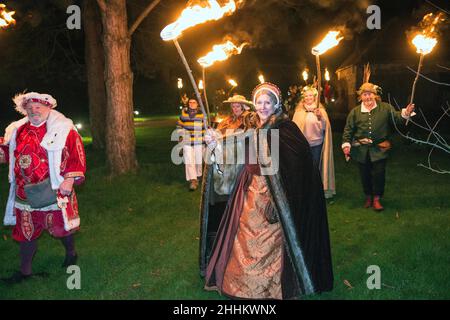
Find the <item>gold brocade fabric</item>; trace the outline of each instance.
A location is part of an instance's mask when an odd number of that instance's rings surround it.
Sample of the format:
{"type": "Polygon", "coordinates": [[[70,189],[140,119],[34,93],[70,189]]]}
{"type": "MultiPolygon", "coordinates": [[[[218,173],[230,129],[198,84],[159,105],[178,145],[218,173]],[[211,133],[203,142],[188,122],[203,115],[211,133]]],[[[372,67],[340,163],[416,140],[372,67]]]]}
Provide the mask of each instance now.
{"type": "Polygon", "coordinates": [[[282,254],[282,231],[279,223],[269,224],[265,217],[265,210],[273,210],[270,199],[270,192],[263,176],[254,175],[245,197],[244,204],[231,254],[226,268],[222,287],[222,291],[228,295],[236,297],[254,299],[282,299],[281,280],[282,254]]]}

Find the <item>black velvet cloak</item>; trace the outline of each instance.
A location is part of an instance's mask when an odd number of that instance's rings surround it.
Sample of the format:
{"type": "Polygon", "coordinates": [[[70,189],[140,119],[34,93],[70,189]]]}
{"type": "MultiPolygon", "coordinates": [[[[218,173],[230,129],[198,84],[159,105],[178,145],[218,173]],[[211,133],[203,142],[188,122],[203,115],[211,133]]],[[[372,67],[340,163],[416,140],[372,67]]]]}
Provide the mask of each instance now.
{"type": "MultiPolygon", "coordinates": [[[[309,144],[297,126],[284,115],[273,115],[263,128],[270,129],[279,129],[279,169],[278,173],[266,176],[267,180],[283,232],[284,243],[283,258],[283,266],[281,278],[282,290],[284,299],[297,297],[303,294],[318,293],[333,290],[333,278],[326,204],[319,170],[313,164],[309,144]]],[[[215,241],[218,227],[227,203],[231,203],[236,193],[236,189],[232,192],[229,199],[225,198],[219,199],[214,195],[213,184],[213,166],[209,166],[204,177],[201,206],[200,265],[200,273],[204,277],[213,249],[218,245],[215,241]]],[[[266,144],[270,146],[270,133],[266,144]]]]}

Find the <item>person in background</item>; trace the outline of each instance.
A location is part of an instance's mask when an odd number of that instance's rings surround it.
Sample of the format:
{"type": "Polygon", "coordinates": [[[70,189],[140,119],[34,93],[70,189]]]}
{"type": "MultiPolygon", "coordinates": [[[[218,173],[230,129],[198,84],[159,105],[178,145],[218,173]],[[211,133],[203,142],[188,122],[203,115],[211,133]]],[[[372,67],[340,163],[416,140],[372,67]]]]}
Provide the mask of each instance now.
{"type": "Polygon", "coordinates": [[[185,175],[186,179],[189,183],[189,190],[194,192],[198,187],[198,178],[202,176],[202,167],[204,146],[203,137],[205,130],[205,121],[204,115],[200,110],[198,102],[196,98],[190,98],[188,102],[188,106],[182,109],[181,114],[177,123],[177,129],[185,131],[179,135],[183,136],[183,156],[185,167],[185,175]]]}
{"type": "Polygon", "coordinates": [[[305,86],[302,91],[301,100],[297,106],[292,120],[299,128],[307,139],[311,149],[314,164],[320,169],[324,189],[325,197],[330,198],[336,194],[332,135],[331,125],[325,108],[321,103],[317,106],[318,92],[316,88],[309,86],[305,86]]]}
{"type": "Polygon", "coordinates": [[[342,138],[342,150],[347,160],[352,159],[356,161],[359,167],[360,177],[365,197],[364,208],[372,208],[377,211],[382,211],[384,208],[379,200],[383,197],[385,188],[385,175],[388,153],[391,148],[390,137],[393,127],[393,121],[402,123],[411,116],[413,116],[414,104],[410,104],[405,108],[400,111],[396,111],[392,105],[381,101],[381,88],[378,86],[369,82],[364,82],[357,92],[361,104],[352,109],[348,115],[342,138]]]}

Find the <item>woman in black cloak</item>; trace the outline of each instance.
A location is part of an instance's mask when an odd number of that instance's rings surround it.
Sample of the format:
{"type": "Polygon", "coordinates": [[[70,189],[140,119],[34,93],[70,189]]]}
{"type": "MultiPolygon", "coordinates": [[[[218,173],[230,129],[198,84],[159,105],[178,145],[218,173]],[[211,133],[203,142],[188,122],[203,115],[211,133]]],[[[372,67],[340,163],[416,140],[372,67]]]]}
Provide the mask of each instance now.
{"type": "MultiPolygon", "coordinates": [[[[326,205],[319,171],[313,164],[309,145],[299,128],[282,113],[280,88],[270,83],[262,83],[253,90],[252,96],[256,111],[254,135],[246,135],[254,137],[247,145],[246,160],[239,173],[218,227],[209,221],[208,192],[203,194],[202,209],[200,260],[201,273],[205,275],[205,289],[214,290],[233,298],[262,299],[293,299],[305,294],[317,293],[333,290],[333,277],[326,205]],[[252,161],[252,155],[258,155],[256,161],[252,161]],[[208,238],[213,233],[214,239],[208,238]]],[[[217,137],[211,132],[204,137],[211,149],[217,144],[217,137]]]]}

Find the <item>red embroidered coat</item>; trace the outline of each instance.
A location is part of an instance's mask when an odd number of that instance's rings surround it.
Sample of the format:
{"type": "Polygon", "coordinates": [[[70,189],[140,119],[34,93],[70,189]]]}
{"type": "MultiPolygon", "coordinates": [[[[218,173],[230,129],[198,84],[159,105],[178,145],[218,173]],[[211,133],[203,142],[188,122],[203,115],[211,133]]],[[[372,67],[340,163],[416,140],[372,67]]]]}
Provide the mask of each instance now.
{"type": "MultiPolygon", "coordinates": [[[[16,141],[16,147],[14,151],[14,156],[15,160],[14,170],[16,189],[16,198],[26,202],[26,196],[23,188],[25,184],[42,182],[49,177],[49,161],[47,152],[40,144],[47,131],[47,126],[44,124],[39,127],[32,126],[28,121],[17,130],[16,141]]],[[[83,144],[80,136],[75,129],[71,129],[68,135],[61,156],[60,175],[65,178],[74,177],[74,185],[78,185],[84,182],[86,169],[86,165],[85,154],[83,144]]],[[[78,205],[75,193],[75,189],[69,197],[66,211],[69,219],[78,219],[78,205]]],[[[9,145],[3,145],[3,139],[0,137],[0,162],[9,162],[9,145]]]]}

